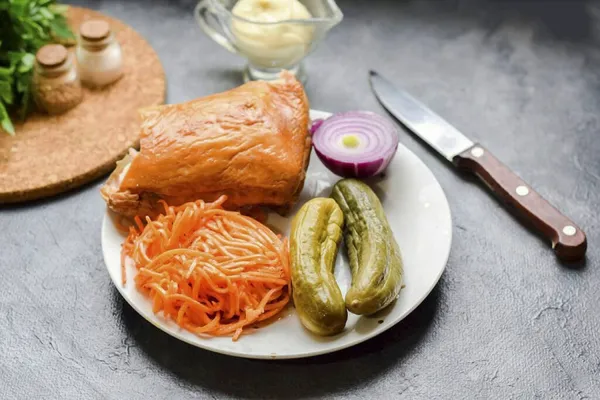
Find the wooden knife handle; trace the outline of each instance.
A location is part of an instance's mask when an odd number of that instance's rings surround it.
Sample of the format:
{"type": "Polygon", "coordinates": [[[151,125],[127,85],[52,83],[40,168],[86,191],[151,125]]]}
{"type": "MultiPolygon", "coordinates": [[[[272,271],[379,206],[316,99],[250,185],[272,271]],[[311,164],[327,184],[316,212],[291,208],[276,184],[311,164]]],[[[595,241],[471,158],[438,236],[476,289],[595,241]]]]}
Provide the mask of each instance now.
{"type": "Polygon", "coordinates": [[[494,192],[504,201],[514,208],[546,238],[550,240],[558,258],[567,261],[574,261],[584,258],[587,247],[586,236],[582,230],[572,221],[551,205],[491,153],[480,145],[477,144],[454,158],[453,162],[458,168],[467,170],[474,173],[494,192]]]}

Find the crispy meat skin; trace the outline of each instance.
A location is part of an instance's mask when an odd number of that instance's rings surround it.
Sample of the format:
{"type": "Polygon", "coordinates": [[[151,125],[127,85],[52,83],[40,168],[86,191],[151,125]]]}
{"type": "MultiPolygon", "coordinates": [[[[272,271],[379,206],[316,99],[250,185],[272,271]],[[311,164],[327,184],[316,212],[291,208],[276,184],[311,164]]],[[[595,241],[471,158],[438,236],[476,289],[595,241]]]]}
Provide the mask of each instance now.
{"type": "Polygon", "coordinates": [[[233,209],[260,205],[283,209],[289,208],[297,199],[303,186],[311,147],[308,131],[309,117],[308,100],[300,83],[290,74],[284,73],[277,82],[250,82],[232,90],[179,104],[161,106],[143,110],[139,153],[134,155],[126,172],[122,173],[127,166],[127,159],[120,163],[101,190],[103,196],[111,210],[126,216],[151,215],[163,209],[158,202],[161,198],[174,205],[199,199],[211,202],[224,193],[228,196],[227,207],[233,209]]]}

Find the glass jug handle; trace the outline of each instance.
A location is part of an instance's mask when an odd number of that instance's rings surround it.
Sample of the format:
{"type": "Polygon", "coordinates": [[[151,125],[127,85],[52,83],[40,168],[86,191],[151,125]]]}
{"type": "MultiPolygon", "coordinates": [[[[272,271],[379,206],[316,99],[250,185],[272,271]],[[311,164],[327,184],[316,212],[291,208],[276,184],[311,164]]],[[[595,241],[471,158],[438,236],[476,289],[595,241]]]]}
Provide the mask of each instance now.
{"type": "Polygon", "coordinates": [[[223,28],[214,10],[211,9],[210,0],[202,0],[195,6],[194,15],[199,25],[206,34],[216,42],[228,50],[233,53],[237,53],[237,50],[233,44],[223,33],[223,28]]]}

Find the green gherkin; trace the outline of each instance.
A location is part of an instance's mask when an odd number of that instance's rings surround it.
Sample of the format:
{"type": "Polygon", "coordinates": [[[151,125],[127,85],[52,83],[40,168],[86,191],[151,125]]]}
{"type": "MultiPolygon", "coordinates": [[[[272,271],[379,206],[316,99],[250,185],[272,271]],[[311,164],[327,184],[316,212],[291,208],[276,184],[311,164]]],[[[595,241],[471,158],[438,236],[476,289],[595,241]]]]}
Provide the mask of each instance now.
{"type": "Polygon", "coordinates": [[[293,297],[296,310],[304,326],[313,333],[320,335],[332,335],[340,332],[344,329],[347,318],[347,312],[342,294],[335,280],[333,272],[339,244],[342,235],[343,219],[342,211],[335,201],[329,198],[316,198],[309,201],[301,208],[293,219],[290,240],[290,254],[293,297]]]}
{"type": "Polygon", "coordinates": [[[344,239],[352,272],[352,284],[346,295],[345,301],[347,309],[353,313],[361,315],[370,315],[386,307],[396,299],[402,287],[403,265],[399,246],[395,240],[381,204],[376,195],[369,186],[359,180],[351,179],[343,179],[336,183],[331,196],[337,203],[343,211],[345,222],[344,239]]]}

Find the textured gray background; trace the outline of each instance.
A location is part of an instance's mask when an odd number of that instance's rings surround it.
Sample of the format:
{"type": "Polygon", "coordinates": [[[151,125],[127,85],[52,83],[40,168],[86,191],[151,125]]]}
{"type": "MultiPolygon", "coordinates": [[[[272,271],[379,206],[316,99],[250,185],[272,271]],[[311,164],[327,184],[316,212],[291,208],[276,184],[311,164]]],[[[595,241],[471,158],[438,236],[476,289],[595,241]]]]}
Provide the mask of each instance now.
{"type": "MultiPolygon", "coordinates": [[[[374,67],[418,96],[466,133],[479,140],[585,229],[590,243],[587,262],[574,268],[559,264],[547,244],[530,233],[475,182],[456,173],[407,133],[400,140],[431,168],[447,193],[454,219],[454,240],[448,266],[437,288],[413,314],[394,329],[360,346],[328,356],[292,362],[263,362],[230,358],[193,348],[170,337],[148,324],[123,302],[110,281],[101,257],[100,226],[105,207],[98,193],[99,182],[51,200],[0,208],[0,398],[147,399],[295,398],[518,399],[600,399],[600,276],[599,265],[600,157],[599,121],[600,117],[600,2],[418,1],[340,1],[346,18],[308,60],[308,91],[313,108],[331,111],[365,109],[383,112],[368,89],[367,70],[374,67]]],[[[77,1],[124,20],[148,38],[162,59],[168,78],[169,101],[175,103],[238,85],[242,61],[203,36],[192,18],[193,1],[145,1],[77,1]]]]}

